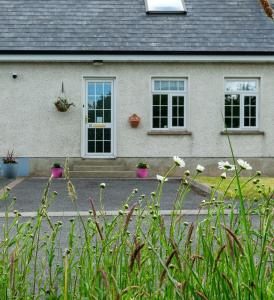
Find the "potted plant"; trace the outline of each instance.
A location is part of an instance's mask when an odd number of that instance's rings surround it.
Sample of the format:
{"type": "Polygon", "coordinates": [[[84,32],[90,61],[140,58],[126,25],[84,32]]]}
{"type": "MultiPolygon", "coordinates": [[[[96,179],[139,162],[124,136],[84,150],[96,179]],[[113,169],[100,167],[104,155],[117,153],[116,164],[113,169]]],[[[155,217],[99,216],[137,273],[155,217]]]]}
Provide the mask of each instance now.
{"type": "Polygon", "coordinates": [[[129,122],[130,122],[132,128],[137,128],[140,122],[141,118],[136,114],[132,114],[129,118],[129,122]]]}
{"type": "Polygon", "coordinates": [[[144,178],[148,177],[149,173],[149,165],[147,163],[143,162],[139,162],[136,167],[137,167],[137,172],[136,172],[138,177],[140,178],[144,178]]]}
{"type": "Polygon", "coordinates": [[[54,103],[56,107],[56,109],[60,112],[67,112],[71,106],[75,106],[74,103],[69,103],[69,102],[64,92],[64,86],[62,82],[62,84],[61,95],[56,99],[58,100],[54,103]]]}
{"type": "Polygon", "coordinates": [[[9,179],[13,179],[17,177],[18,171],[18,165],[16,160],[14,157],[14,151],[8,151],[7,155],[3,159],[3,176],[9,179]]]}
{"type": "Polygon", "coordinates": [[[51,173],[53,178],[61,178],[63,174],[63,167],[59,164],[61,163],[54,163],[51,169],[51,173]]]}
{"type": "Polygon", "coordinates": [[[60,95],[62,96],[58,97],[57,102],[56,100],[55,105],[58,111],[61,112],[67,112],[71,106],[75,106],[74,103],[69,103],[68,100],[65,95],[60,95]]]}

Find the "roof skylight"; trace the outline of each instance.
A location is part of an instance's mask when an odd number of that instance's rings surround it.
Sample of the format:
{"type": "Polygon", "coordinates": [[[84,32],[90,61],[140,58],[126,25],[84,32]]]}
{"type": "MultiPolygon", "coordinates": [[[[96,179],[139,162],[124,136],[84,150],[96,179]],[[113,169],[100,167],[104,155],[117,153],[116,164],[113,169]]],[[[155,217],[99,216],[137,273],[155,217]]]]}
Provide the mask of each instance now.
{"type": "Polygon", "coordinates": [[[186,13],[185,5],[183,0],[145,0],[146,8],[146,12],[149,13],[186,13]]]}

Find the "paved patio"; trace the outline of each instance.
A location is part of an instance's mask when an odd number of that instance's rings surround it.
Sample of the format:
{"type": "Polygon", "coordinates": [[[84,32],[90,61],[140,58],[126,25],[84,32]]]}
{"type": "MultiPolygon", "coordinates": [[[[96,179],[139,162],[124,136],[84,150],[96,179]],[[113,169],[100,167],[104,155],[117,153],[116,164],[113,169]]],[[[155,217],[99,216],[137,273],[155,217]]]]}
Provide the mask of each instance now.
{"type": "MultiPolygon", "coordinates": [[[[106,183],[106,187],[104,191],[104,196],[103,203],[106,210],[118,210],[126,200],[133,189],[137,188],[138,192],[131,201],[132,204],[137,201],[142,194],[148,195],[157,188],[158,182],[154,180],[122,179],[73,179],[72,181],[75,186],[78,196],[77,206],[79,211],[87,211],[91,209],[89,198],[93,197],[96,209],[100,209],[99,199],[100,185],[101,181],[106,183]]],[[[37,210],[40,204],[42,194],[48,179],[28,178],[15,186],[11,192],[11,197],[16,197],[15,209],[24,212],[33,212],[37,210]]],[[[74,211],[75,209],[73,204],[67,193],[66,181],[62,179],[57,179],[52,182],[50,189],[50,194],[55,190],[58,194],[55,200],[50,207],[49,211],[53,212],[74,211]]],[[[161,201],[161,210],[172,210],[179,184],[179,180],[171,180],[164,185],[163,194],[161,201]]],[[[185,209],[197,209],[204,197],[191,190],[186,196],[183,207],[185,209]]],[[[0,211],[3,212],[6,204],[0,202],[0,211]]]]}

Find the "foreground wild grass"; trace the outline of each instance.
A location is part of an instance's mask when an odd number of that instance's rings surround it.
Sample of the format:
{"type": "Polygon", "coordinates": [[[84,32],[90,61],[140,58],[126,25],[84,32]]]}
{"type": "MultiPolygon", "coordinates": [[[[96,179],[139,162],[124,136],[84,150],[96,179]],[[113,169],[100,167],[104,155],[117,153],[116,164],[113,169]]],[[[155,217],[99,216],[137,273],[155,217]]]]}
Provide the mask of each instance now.
{"type": "MultiPolygon", "coordinates": [[[[67,247],[60,257],[59,241],[62,231],[62,222],[53,222],[49,217],[47,211],[57,193],[50,193],[51,178],[46,186],[36,218],[26,221],[21,220],[20,212],[14,212],[15,218],[10,218],[8,212],[12,210],[12,204],[7,208],[0,246],[0,299],[159,299],[274,299],[273,242],[273,190],[263,190],[255,201],[251,201],[245,207],[239,176],[243,168],[239,165],[234,172],[237,182],[239,200],[240,198],[239,215],[234,210],[236,203],[227,205],[224,200],[227,194],[216,196],[216,189],[226,180],[223,174],[212,193],[201,204],[200,208],[208,209],[208,214],[202,221],[197,217],[195,222],[189,224],[179,213],[186,194],[190,190],[189,183],[198,177],[203,170],[202,166],[197,167],[197,172],[191,176],[187,170],[183,175],[179,187],[173,213],[168,224],[160,214],[161,198],[166,179],[175,168],[184,166],[183,161],[176,158],[174,164],[165,176],[158,176],[159,184],[157,190],[147,197],[138,194],[138,190],[133,190],[117,216],[111,219],[105,216],[103,207],[105,184],[100,185],[100,200],[101,206],[97,212],[90,198],[90,218],[85,219],[80,216],[75,220],[70,220],[70,227],[67,239],[67,247]],[[47,222],[49,229],[46,235],[42,230],[42,222],[47,222]],[[80,238],[76,226],[81,223],[81,233],[80,238]],[[228,208],[232,210],[227,217],[223,211],[228,208]]],[[[66,169],[67,189],[77,211],[77,194],[66,169]]],[[[1,200],[6,201],[11,197],[7,189],[1,200]]],[[[260,175],[256,174],[253,180],[260,175]]]]}
{"type": "MultiPolygon", "coordinates": [[[[261,192],[267,189],[274,189],[274,178],[266,177],[261,177],[252,179],[248,177],[240,177],[240,185],[241,183],[243,193],[246,199],[255,199],[261,197],[261,192]]],[[[218,190],[223,193],[227,190],[226,194],[228,198],[233,198],[237,197],[237,182],[236,177],[231,184],[232,177],[231,180],[224,180],[219,186],[218,190]],[[228,188],[229,183],[230,187],[228,188]]],[[[205,184],[209,186],[215,186],[219,183],[219,178],[217,177],[199,176],[197,179],[198,182],[205,184]]]]}

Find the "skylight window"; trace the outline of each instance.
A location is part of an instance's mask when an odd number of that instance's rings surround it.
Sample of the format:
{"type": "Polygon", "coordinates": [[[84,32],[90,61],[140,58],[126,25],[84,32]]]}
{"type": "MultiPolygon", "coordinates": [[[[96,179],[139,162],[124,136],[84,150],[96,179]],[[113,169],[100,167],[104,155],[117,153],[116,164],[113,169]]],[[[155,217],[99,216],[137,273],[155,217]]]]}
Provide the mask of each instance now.
{"type": "Polygon", "coordinates": [[[146,8],[146,12],[149,13],[186,13],[185,5],[184,4],[184,0],[145,0],[146,8]]]}

